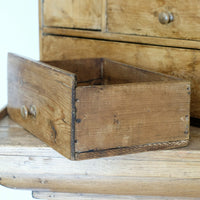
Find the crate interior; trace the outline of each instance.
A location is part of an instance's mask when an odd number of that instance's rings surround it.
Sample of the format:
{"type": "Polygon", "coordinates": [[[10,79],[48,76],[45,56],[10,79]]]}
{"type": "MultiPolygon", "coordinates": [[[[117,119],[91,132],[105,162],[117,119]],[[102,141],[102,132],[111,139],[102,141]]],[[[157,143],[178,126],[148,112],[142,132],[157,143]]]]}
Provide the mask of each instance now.
{"type": "Polygon", "coordinates": [[[145,82],[164,81],[177,80],[177,78],[162,74],[145,70],[124,64],[109,60],[109,59],[98,58],[96,59],[87,59],[73,60],[53,61],[49,61],[45,63],[61,69],[69,71],[76,74],[77,78],[77,86],[103,85],[118,84],[145,82]]]}

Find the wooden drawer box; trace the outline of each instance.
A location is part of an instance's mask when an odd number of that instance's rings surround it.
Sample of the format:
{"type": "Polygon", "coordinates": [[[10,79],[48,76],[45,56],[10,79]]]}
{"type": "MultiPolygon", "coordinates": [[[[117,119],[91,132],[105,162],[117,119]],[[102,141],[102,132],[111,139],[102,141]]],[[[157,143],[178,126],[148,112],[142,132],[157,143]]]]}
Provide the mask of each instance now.
{"type": "Polygon", "coordinates": [[[119,33],[132,34],[150,36],[162,37],[173,38],[185,39],[200,40],[200,28],[199,23],[200,11],[200,5],[199,0],[148,0],[128,0],[124,1],[120,0],[107,0],[107,26],[108,32],[119,33]],[[159,22],[159,16],[161,22],[159,22]]]}
{"type": "Polygon", "coordinates": [[[101,28],[101,23],[102,19],[101,15],[102,9],[102,1],[100,0],[83,0],[85,1],[79,0],[57,0],[56,2],[53,0],[45,0],[43,8],[44,14],[43,22],[44,26],[53,27],[77,28],[80,29],[91,29],[100,30],[101,28]]]}
{"type": "Polygon", "coordinates": [[[120,62],[124,63],[141,68],[166,74],[190,81],[191,83],[191,92],[190,115],[193,117],[200,119],[200,54],[199,50],[168,47],[148,45],[135,44],[120,42],[107,41],[74,37],[63,37],[59,36],[45,35],[43,38],[43,43],[41,55],[42,60],[62,60],[67,57],[71,59],[90,58],[97,57],[97,55],[100,57],[104,57],[120,62]]]}
{"type": "Polygon", "coordinates": [[[189,137],[189,118],[190,96],[190,83],[174,77],[148,71],[105,59],[91,59],[60,61],[50,61],[47,63],[34,61],[12,54],[8,54],[8,112],[11,118],[59,152],[68,158],[74,160],[116,155],[142,151],[173,148],[187,145],[189,137]]]}

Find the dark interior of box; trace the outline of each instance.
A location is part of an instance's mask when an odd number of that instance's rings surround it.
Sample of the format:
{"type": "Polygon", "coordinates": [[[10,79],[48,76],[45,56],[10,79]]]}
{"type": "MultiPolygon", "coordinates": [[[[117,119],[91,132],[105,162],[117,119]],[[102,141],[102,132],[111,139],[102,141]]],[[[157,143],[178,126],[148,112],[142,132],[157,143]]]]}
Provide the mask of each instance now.
{"type": "Polygon", "coordinates": [[[48,64],[53,66],[76,74],[77,78],[77,86],[101,85],[120,84],[130,83],[143,82],[166,81],[177,79],[177,78],[172,77],[162,74],[154,72],[148,71],[138,68],[124,64],[112,61],[107,59],[102,59],[99,58],[95,59],[87,59],[73,60],[53,61],[45,62],[48,64]]]}

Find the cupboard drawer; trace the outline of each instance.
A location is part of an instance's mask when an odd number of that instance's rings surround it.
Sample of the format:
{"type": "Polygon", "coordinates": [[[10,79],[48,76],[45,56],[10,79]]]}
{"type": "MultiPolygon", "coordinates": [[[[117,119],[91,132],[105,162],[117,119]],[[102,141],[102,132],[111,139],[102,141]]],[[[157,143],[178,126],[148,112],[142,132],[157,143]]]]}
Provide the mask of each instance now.
{"type": "Polygon", "coordinates": [[[89,39],[54,36],[46,35],[43,39],[43,43],[44,45],[41,54],[43,60],[61,60],[67,57],[71,59],[88,58],[99,56],[100,57],[106,57],[116,61],[121,62],[138,67],[167,74],[187,80],[191,81],[191,116],[196,118],[200,118],[200,51],[198,50],[166,47],[149,45],[131,44],[132,43],[118,42],[106,41],[89,39]]]}
{"type": "Polygon", "coordinates": [[[9,83],[8,92],[8,112],[11,118],[18,123],[62,154],[71,159],[82,159],[123,154],[127,153],[160,149],[167,149],[187,145],[189,136],[189,116],[190,94],[188,90],[190,86],[189,82],[180,79],[165,75],[144,70],[115,62],[105,59],[95,59],[63,61],[50,61],[46,63],[34,61],[15,55],[9,53],[8,62],[8,79],[9,83]]]}
{"type": "Polygon", "coordinates": [[[57,27],[75,28],[86,29],[93,29],[100,30],[101,28],[101,15],[102,1],[96,0],[57,0],[56,2],[53,0],[45,0],[43,4],[43,20],[44,26],[57,27]]]}
{"type": "Polygon", "coordinates": [[[175,38],[198,40],[200,39],[200,24],[199,20],[200,16],[200,0],[164,0],[142,0],[138,1],[134,0],[128,0],[124,1],[118,0],[107,0],[107,14],[108,18],[107,27],[109,32],[118,33],[132,34],[148,36],[175,38]],[[159,15],[161,19],[162,23],[159,22],[159,15]],[[172,20],[170,23],[170,19],[172,20]]]}

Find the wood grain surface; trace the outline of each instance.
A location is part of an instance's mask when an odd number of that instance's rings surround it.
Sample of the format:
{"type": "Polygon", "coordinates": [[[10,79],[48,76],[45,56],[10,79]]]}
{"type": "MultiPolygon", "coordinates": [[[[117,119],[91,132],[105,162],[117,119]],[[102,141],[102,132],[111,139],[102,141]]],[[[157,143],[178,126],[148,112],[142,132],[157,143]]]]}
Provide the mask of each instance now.
{"type": "Polygon", "coordinates": [[[182,197],[170,197],[152,196],[146,196],[120,195],[111,195],[95,194],[69,193],[62,193],[50,192],[46,192],[34,191],[32,194],[33,198],[39,199],[54,200],[198,200],[198,198],[182,197]]]}
{"type": "Polygon", "coordinates": [[[71,161],[62,156],[54,150],[26,131],[7,117],[0,121],[0,184],[10,187],[30,189],[35,191],[48,190],[60,192],[77,193],[87,193],[121,195],[143,195],[152,196],[183,197],[194,197],[199,198],[200,194],[200,129],[196,127],[191,127],[191,139],[188,147],[170,150],[155,151],[111,157],[88,160],[80,161],[71,161]]]}
{"type": "Polygon", "coordinates": [[[166,149],[184,146],[188,145],[189,132],[190,83],[176,78],[118,63],[103,59],[90,59],[58,61],[48,61],[49,66],[41,62],[35,62],[9,53],[8,59],[9,91],[9,97],[8,110],[10,117],[66,157],[73,159],[83,159],[124,154],[133,152],[162,149],[166,149]],[[25,119],[21,115],[20,110],[22,106],[26,106],[28,114],[25,119]],[[32,105],[36,106],[37,110],[37,116],[32,116],[30,110],[32,105]]]}
{"type": "Polygon", "coordinates": [[[137,1],[129,0],[124,1],[118,0],[107,0],[107,20],[108,28],[107,26],[109,32],[121,33],[141,35],[146,36],[151,36],[173,38],[185,39],[196,40],[200,40],[199,31],[200,33],[199,20],[200,15],[199,11],[200,7],[199,0],[185,0],[184,2],[181,0],[150,0],[152,1],[144,0],[137,1]],[[161,12],[169,12],[173,14],[174,18],[172,22],[164,25],[159,22],[158,17],[161,12]]]}
{"type": "Polygon", "coordinates": [[[77,159],[83,159],[96,157],[109,156],[151,150],[173,148],[180,146],[185,146],[187,143],[187,135],[182,134],[189,125],[189,120],[178,122],[182,117],[174,115],[170,117],[170,112],[175,111],[176,114],[186,108],[184,117],[189,109],[189,103],[183,103],[183,108],[177,108],[182,104],[178,101],[189,98],[188,92],[185,93],[183,88],[183,95],[179,100],[171,98],[180,93],[175,82],[179,82],[179,79],[161,74],[140,69],[105,59],[103,61],[103,84],[108,84],[105,86],[98,86],[90,88],[86,87],[78,87],[76,97],[77,119],[79,119],[79,123],[76,123],[76,139],[75,150],[77,159]],[[168,84],[173,80],[172,86],[175,92],[170,95],[168,84]],[[108,85],[110,84],[123,84],[125,85],[108,85]],[[164,91],[166,86],[168,92],[164,91]],[[126,83],[136,83],[134,84],[125,84],[126,83]],[[181,125],[183,129],[181,133],[181,125]]]}
{"type": "MultiPolygon", "coordinates": [[[[109,41],[121,42],[145,44],[162,46],[171,47],[176,47],[190,49],[200,49],[200,41],[177,39],[169,38],[153,37],[137,35],[113,33],[87,30],[82,30],[66,28],[65,29],[56,27],[57,28],[51,27],[41,27],[42,30],[44,34],[56,35],[65,36],[81,37],[93,39],[99,39],[109,41]]],[[[39,37],[42,41],[43,37],[43,36],[39,37]]],[[[41,46],[42,42],[40,42],[41,46]]]]}
{"type": "Polygon", "coordinates": [[[193,117],[200,118],[200,74],[199,70],[200,68],[200,54],[198,50],[185,49],[164,47],[144,45],[125,43],[97,40],[78,38],[52,36],[44,36],[43,41],[44,47],[42,51],[42,60],[65,60],[67,57],[71,59],[87,58],[102,57],[109,58],[113,60],[132,65],[133,66],[143,68],[154,71],[160,72],[185,79],[191,81],[191,116],[193,117]]]}
{"type": "Polygon", "coordinates": [[[79,0],[57,0],[55,5],[54,0],[45,0],[44,3],[43,8],[44,14],[43,12],[44,22],[43,20],[44,26],[57,27],[68,27],[72,28],[89,29],[94,29],[99,30],[101,29],[102,17],[101,18],[102,12],[102,1],[96,0],[83,0],[85,1],[79,0]]]}
{"type": "Polygon", "coordinates": [[[143,69],[132,66],[107,59],[103,59],[102,67],[104,68],[102,70],[103,84],[111,85],[114,84],[136,83],[140,83],[142,82],[148,84],[148,82],[168,82],[172,81],[177,82],[181,81],[182,79],[163,74],[157,72],[153,72],[148,70],[143,70],[143,69]]]}
{"type": "MultiPolygon", "coordinates": [[[[94,151],[124,147],[131,147],[137,145],[143,145],[156,146],[156,143],[179,141],[181,146],[181,140],[185,140],[188,139],[189,116],[190,96],[186,90],[190,83],[184,82],[178,82],[174,81],[170,82],[159,82],[154,82],[136,83],[130,84],[110,85],[87,87],[78,87],[76,91],[76,99],[78,99],[76,105],[77,111],[76,116],[80,121],[80,123],[76,123],[76,137],[75,151],[78,153],[89,151],[94,151]]],[[[158,145],[157,148],[161,148],[162,145],[158,145]]],[[[182,144],[186,145],[185,141],[182,144]]]]}
{"type": "Polygon", "coordinates": [[[98,58],[100,59],[88,59],[68,60],[52,61],[46,62],[46,63],[51,65],[55,67],[55,66],[61,69],[69,71],[76,74],[77,80],[77,86],[95,85],[99,84],[99,86],[102,82],[102,74],[101,70],[102,64],[102,59],[98,58]]]}
{"type": "Polygon", "coordinates": [[[187,127],[189,127],[189,110],[190,96],[188,93],[188,88],[190,84],[179,79],[158,73],[144,70],[105,59],[81,59],[83,60],[49,61],[47,63],[77,74],[76,104],[75,149],[76,154],[75,159],[83,159],[97,157],[109,156],[141,151],[173,148],[187,145],[189,131],[187,127]],[[94,87],[78,87],[84,85],[88,86],[95,85],[103,85],[94,87]],[[113,87],[112,84],[118,84],[113,87]]]}
{"type": "Polygon", "coordinates": [[[30,60],[13,54],[9,54],[8,59],[8,112],[11,118],[32,133],[70,159],[72,155],[71,148],[73,140],[72,141],[73,123],[72,119],[73,111],[73,97],[72,92],[75,86],[75,74],[56,68],[46,64],[30,60]],[[26,106],[28,111],[28,115],[26,119],[23,118],[20,111],[22,106],[26,106]],[[32,105],[36,105],[37,112],[36,117],[30,114],[30,108],[32,105]]]}

